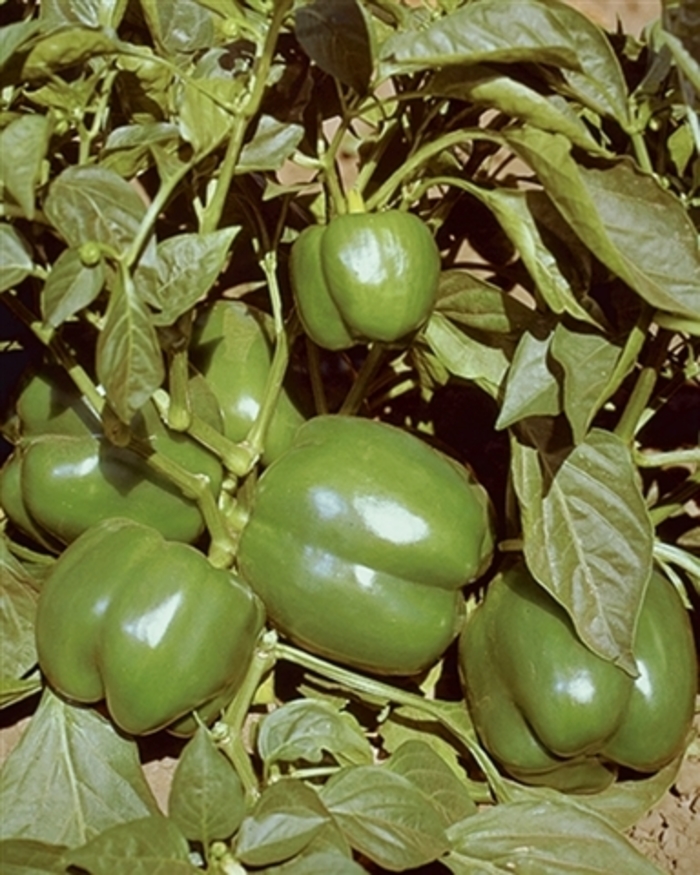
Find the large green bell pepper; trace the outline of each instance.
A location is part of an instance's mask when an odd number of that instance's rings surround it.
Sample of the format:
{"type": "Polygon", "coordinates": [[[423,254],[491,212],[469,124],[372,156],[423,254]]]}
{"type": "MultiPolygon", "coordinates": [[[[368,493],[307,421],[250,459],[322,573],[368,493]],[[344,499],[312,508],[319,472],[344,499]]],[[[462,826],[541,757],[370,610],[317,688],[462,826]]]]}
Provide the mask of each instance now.
{"type": "Polygon", "coordinates": [[[426,225],[414,214],[397,210],[379,213],[349,213],[334,217],[327,226],[312,226],[304,230],[293,244],[290,259],[290,280],[299,316],[306,333],[320,346],[333,350],[348,348],[359,342],[376,341],[390,343],[405,340],[428,320],[436,299],[440,269],[440,254],[434,239],[426,225]]]}
{"type": "Polygon", "coordinates": [[[306,422],[298,431],[292,448],[262,473],[240,541],[238,559],[240,572],[262,599],[272,623],[288,638],[316,653],[373,673],[409,675],[427,668],[439,658],[459,631],[463,616],[462,586],[480,575],[491,559],[493,544],[490,503],[485,492],[466,471],[416,437],[390,425],[359,418],[322,415],[306,422]]]}
{"type": "MultiPolygon", "coordinates": [[[[204,520],[195,502],[185,496],[162,475],[150,468],[145,460],[131,449],[115,446],[102,435],[99,420],[80,396],[51,372],[38,372],[25,386],[16,403],[17,419],[12,428],[17,437],[17,445],[0,472],[0,500],[13,523],[40,543],[56,540],[68,544],[95,522],[115,516],[123,516],[152,525],[169,539],[194,542],[204,531],[204,520]]],[[[206,477],[216,495],[222,483],[223,468],[215,456],[188,436],[170,431],[162,422],[154,406],[149,401],[130,423],[133,434],[153,449],[192,473],[206,477]]],[[[221,422],[216,402],[202,379],[198,378],[191,383],[193,407],[210,424],[220,430],[221,422]]]]}
{"type": "Polygon", "coordinates": [[[619,765],[643,773],[652,773],[681,754],[691,726],[697,680],[695,647],[687,613],[672,585],[656,571],[650,577],[638,622],[633,651],[640,674],[636,679],[589,650],[580,640],[566,611],[534,580],[522,562],[502,571],[489,585],[483,602],[470,615],[460,639],[460,666],[469,710],[482,743],[509,774],[527,783],[547,785],[566,792],[596,792],[613,781],[619,765]]]}
{"type": "Polygon", "coordinates": [[[230,700],[245,674],[264,621],[264,611],[256,595],[230,571],[213,567],[202,553],[187,544],[165,541],[155,529],[123,519],[111,519],[90,528],[63,552],[53,567],[41,590],[36,619],[36,637],[39,666],[52,687],[65,698],[85,704],[104,700],[115,723],[129,734],[146,734],[168,726],[179,732],[196,728],[189,716],[196,709],[205,720],[214,719],[230,700]]]}
{"type": "MultiPolygon", "coordinates": [[[[269,315],[240,301],[226,299],[218,301],[200,313],[195,322],[189,353],[190,362],[204,375],[220,406],[225,436],[235,443],[243,441],[248,435],[258,415],[266,392],[272,357],[273,325],[269,315]]],[[[284,387],[279,396],[264,442],[262,461],[267,465],[287,449],[297,428],[305,419],[284,387]]]]}

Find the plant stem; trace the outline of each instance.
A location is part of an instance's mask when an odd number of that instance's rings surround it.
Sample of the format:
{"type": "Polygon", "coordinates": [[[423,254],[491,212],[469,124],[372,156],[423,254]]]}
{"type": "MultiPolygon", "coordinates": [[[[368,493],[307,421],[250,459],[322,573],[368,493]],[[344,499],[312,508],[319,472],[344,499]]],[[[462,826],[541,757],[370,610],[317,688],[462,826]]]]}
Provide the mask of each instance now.
{"type": "Polygon", "coordinates": [[[354,415],[359,409],[367,393],[368,388],[383,360],[385,349],[381,343],[374,343],[370,347],[367,355],[361,366],[356,379],[346,397],[338,412],[341,415],[354,415]]]}
{"type": "Polygon", "coordinates": [[[614,431],[625,443],[631,443],[637,430],[641,418],[652,396],[659,370],[667,354],[668,343],[671,337],[671,332],[661,329],[654,339],[649,353],[648,364],[643,366],[637,378],[635,385],[614,431]]]}

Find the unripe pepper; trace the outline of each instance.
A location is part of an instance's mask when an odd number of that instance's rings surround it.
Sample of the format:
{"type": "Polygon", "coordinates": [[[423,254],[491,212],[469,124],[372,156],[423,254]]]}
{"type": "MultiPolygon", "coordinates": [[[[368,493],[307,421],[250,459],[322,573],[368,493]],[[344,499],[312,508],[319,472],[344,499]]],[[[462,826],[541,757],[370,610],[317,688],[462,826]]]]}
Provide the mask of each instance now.
{"type": "MultiPolygon", "coordinates": [[[[21,529],[41,543],[55,539],[67,545],[94,523],[113,516],[122,516],[153,525],[167,538],[193,543],[204,531],[204,520],[195,502],[185,496],[163,476],[151,469],[143,458],[131,449],[114,446],[102,434],[99,420],[72,386],[51,370],[35,374],[23,389],[16,402],[16,417],[10,429],[17,446],[0,472],[0,499],[10,519],[21,529]]],[[[170,432],[162,422],[154,406],[149,402],[138,412],[131,425],[134,435],[188,471],[206,476],[214,493],[220,488],[224,472],[218,458],[186,435],[170,432]]],[[[220,430],[221,423],[216,402],[200,377],[192,383],[193,406],[202,417],[220,430]]]]}
{"type": "Polygon", "coordinates": [[[36,619],[36,637],[39,666],[53,689],[68,699],[85,704],[104,701],[117,726],[135,736],[172,726],[176,732],[194,730],[196,723],[188,716],[197,709],[205,720],[212,720],[230,700],[244,677],[264,621],[264,611],[256,595],[230,571],[213,567],[202,553],[187,544],[165,541],[155,529],[116,517],[89,528],[59,556],[41,590],[36,619]]]}
{"type": "MultiPolygon", "coordinates": [[[[204,376],[219,404],[223,420],[223,434],[237,444],[246,438],[259,413],[265,393],[271,364],[274,333],[271,316],[238,300],[219,300],[201,312],[196,319],[189,353],[190,361],[204,376]]],[[[287,391],[282,389],[266,437],[261,461],[267,465],[287,449],[297,428],[305,419],[292,401],[287,391]]]]}
{"type": "Polygon", "coordinates": [[[428,667],[438,659],[458,633],[463,617],[462,585],[482,574],[491,559],[493,544],[490,504],[485,491],[460,467],[416,437],[387,424],[354,417],[320,416],[308,421],[298,431],[292,448],[262,473],[240,541],[238,559],[240,572],[265,603],[271,622],[288,638],[313,652],[358,668],[381,674],[411,675],[428,667]]]}
{"type": "Polygon", "coordinates": [[[320,346],[333,350],[348,348],[360,342],[392,343],[404,340],[426,323],[435,303],[440,270],[440,255],[432,234],[418,216],[398,209],[379,213],[352,212],[334,217],[327,226],[313,226],[304,230],[292,246],[290,261],[290,279],[299,317],[308,336],[320,346]]]}
{"type": "Polygon", "coordinates": [[[509,567],[490,582],[483,602],[471,613],[460,639],[460,667],[469,710],[483,745],[511,776],[528,783],[547,785],[566,792],[597,792],[612,781],[619,766],[651,774],[682,753],[692,722],[697,680],[696,654],[688,615],[672,585],[656,571],[652,573],[640,612],[633,651],[640,674],[636,679],[589,650],[579,639],[565,610],[534,580],[522,562],[509,567]]]}

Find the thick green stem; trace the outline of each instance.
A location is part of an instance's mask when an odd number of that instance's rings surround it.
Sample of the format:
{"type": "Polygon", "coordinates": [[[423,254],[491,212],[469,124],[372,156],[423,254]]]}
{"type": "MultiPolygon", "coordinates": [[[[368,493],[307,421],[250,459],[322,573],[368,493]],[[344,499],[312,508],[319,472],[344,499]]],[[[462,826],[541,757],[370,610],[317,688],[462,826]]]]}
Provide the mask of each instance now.
{"type": "Polygon", "coordinates": [[[628,401],[617,425],[614,430],[616,435],[627,443],[631,443],[634,437],[643,414],[652,396],[659,372],[667,353],[671,333],[665,330],[660,330],[654,339],[650,350],[648,363],[642,367],[628,401]]]}
{"type": "Polygon", "coordinates": [[[680,450],[665,452],[647,452],[635,451],[634,455],[636,464],[640,467],[645,467],[649,468],[658,467],[676,467],[696,464],[700,463],[700,448],[680,450]]]}
{"type": "Polygon", "coordinates": [[[192,420],[192,413],[189,392],[189,373],[187,348],[175,350],[169,357],[169,369],[168,382],[170,393],[170,401],[167,414],[167,425],[175,431],[182,432],[189,430],[192,420]]]}
{"type": "Polygon", "coordinates": [[[666,520],[684,511],[687,502],[697,497],[700,485],[700,468],[691,474],[685,482],[670,494],[664,498],[664,503],[654,507],[649,512],[652,522],[655,527],[659,525],[666,520]]]}
{"type": "Polygon", "coordinates": [[[306,340],[307,355],[312,393],[314,401],[314,407],[317,415],[327,414],[329,411],[328,403],[321,371],[319,348],[308,336],[306,340]]]}

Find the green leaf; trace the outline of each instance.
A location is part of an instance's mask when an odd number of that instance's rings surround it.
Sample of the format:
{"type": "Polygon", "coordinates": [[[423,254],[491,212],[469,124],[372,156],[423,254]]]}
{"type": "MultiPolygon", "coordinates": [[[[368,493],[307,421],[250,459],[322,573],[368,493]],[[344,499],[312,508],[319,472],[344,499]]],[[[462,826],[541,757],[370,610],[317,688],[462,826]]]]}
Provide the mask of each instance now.
{"type": "Polygon", "coordinates": [[[422,793],[407,778],[377,766],[355,766],[345,768],[330,779],[321,791],[321,798],[355,849],[379,865],[394,871],[421,866],[438,859],[450,848],[440,815],[422,793]]]}
{"type": "Polygon", "coordinates": [[[64,865],[80,867],[93,875],[191,875],[202,871],[190,863],[188,842],[172,821],[160,815],[154,815],[109,828],[81,847],[67,852],[64,856],[64,865]]]}
{"type": "Polygon", "coordinates": [[[127,0],[76,0],[44,0],[41,5],[41,20],[43,28],[47,30],[71,24],[81,24],[90,28],[117,28],[123,17],[127,4],[127,0]]]}
{"type": "Polygon", "coordinates": [[[197,51],[212,47],[215,35],[212,13],[194,0],[141,0],[140,4],[156,46],[166,55],[192,54],[197,51]]]}
{"type": "Polygon", "coordinates": [[[440,362],[451,374],[474,382],[495,399],[499,398],[503,387],[510,363],[501,343],[492,338],[478,339],[467,329],[462,329],[441,313],[436,311],[432,314],[423,334],[426,341],[440,362]]]}
{"type": "Polygon", "coordinates": [[[153,323],[160,326],[171,325],[183,314],[190,310],[200,298],[204,298],[211,289],[223,268],[229,255],[231,244],[241,228],[226,228],[203,234],[182,234],[173,236],[157,245],[158,273],[150,271],[137,271],[135,281],[140,292],[146,292],[149,303],[160,311],[152,317],[153,323]]]}
{"type": "Polygon", "coordinates": [[[523,159],[528,162],[562,215],[597,258],[648,302],[659,309],[695,317],[700,313],[700,249],[695,228],[679,200],[666,190],[652,177],[643,173],[631,160],[625,159],[603,168],[586,168],[576,163],[570,154],[570,144],[563,137],[531,129],[508,133],[507,140],[523,159]]]}
{"type": "Polygon", "coordinates": [[[42,689],[42,680],[38,671],[29,677],[24,679],[15,679],[0,677],[0,708],[4,708],[17,703],[34,695],[42,689]]]}
{"type": "Polygon", "coordinates": [[[292,156],[304,136],[304,129],[302,125],[287,121],[281,121],[269,115],[262,115],[251,140],[244,145],[236,169],[237,174],[248,173],[259,171],[274,171],[280,169],[287,159],[292,156]]]}
{"type": "Polygon", "coordinates": [[[612,382],[616,367],[621,355],[621,348],[602,334],[580,325],[574,329],[561,322],[554,329],[550,350],[552,357],[563,368],[563,398],[564,410],[571,427],[575,442],[582,442],[595,415],[618,387],[626,372],[618,374],[616,380],[612,382]]]}
{"type": "Polygon", "coordinates": [[[550,365],[549,356],[551,337],[540,338],[529,332],[525,332],[518,343],[508,375],[502,405],[496,425],[497,429],[503,429],[527,417],[538,416],[554,416],[560,412],[560,388],[559,383],[550,365]]]}
{"type": "Polygon", "coordinates": [[[566,101],[558,95],[546,96],[494,67],[479,64],[465,67],[456,66],[440,69],[424,88],[425,92],[440,96],[456,98],[497,110],[541,129],[566,136],[572,143],[587,151],[600,154],[608,153],[596,142],[583,122],[566,101]]]}
{"type": "Polygon", "coordinates": [[[249,816],[244,819],[237,836],[236,855],[246,866],[266,866],[286,860],[301,852],[330,820],[330,816],[316,792],[301,781],[293,778],[284,778],[276,783],[268,785],[249,816]]]}
{"type": "Polygon", "coordinates": [[[116,283],[111,292],[103,328],[98,338],[96,350],[96,366],[98,379],[105,389],[110,403],[121,420],[127,423],[164,381],[165,371],[157,336],[148,309],[137,293],[130,279],[116,283]]]}
{"type": "Polygon", "coordinates": [[[539,317],[527,306],[501,289],[465,271],[457,270],[447,270],[442,272],[439,285],[439,293],[436,309],[454,322],[487,335],[502,335],[511,340],[513,350],[521,334],[527,329],[534,327],[539,317]]]}
{"type": "Polygon", "coordinates": [[[4,222],[0,224],[0,293],[17,285],[31,273],[34,267],[31,251],[23,236],[10,224],[4,222]]]}
{"type": "Polygon", "coordinates": [[[94,266],[87,266],[83,263],[77,250],[68,248],[56,260],[42,290],[41,299],[41,307],[44,320],[53,327],[57,327],[96,299],[104,286],[105,272],[101,262],[94,266]]]}
{"type": "Polygon", "coordinates": [[[0,155],[2,155],[2,182],[9,193],[19,205],[25,217],[31,220],[35,214],[35,190],[40,178],[42,165],[47,153],[50,134],[50,122],[44,115],[31,115],[27,114],[14,119],[0,134],[0,155]]]}
{"type": "Polygon", "coordinates": [[[95,241],[110,247],[121,256],[133,242],[146,213],[146,206],[134,187],[112,171],[93,165],[69,167],[56,177],[51,186],[44,205],[44,210],[50,221],[71,247],[77,248],[83,243],[95,241]]]}
{"type": "Polygon", "coordinates": [[[63,69],[85,65],[94,56],[109,56],[117,51],[118,45],[112,37],[103,31],[77,26],[71,26],[50,32],[33,40],[29,51],[21,69],[22,78],[31,82],[50,79],[52,75],[63,69]]]}
{"type": "Polygon", "coordinates": [[[660,870],[631,845],[628,840],[602,819],[592,814],[588,814],[565,802],[516,802],[499,805],[455,825],[448,832],[454,849],[441,861],[455,875],[509,875],[514,872],[542,875],[608,875],[612,873],[633,873],[637,875],[660,875],[660,870]]]}
{"type": "Polygon", "coordinates": [[[522,425],[519,437],[511,440],[513,480],[521,511],[526,562],[533,575],[568,612],[580,637],[591,650],[633,675],[637,673],[632,651],[636,623],[652,563],[653,531],[629,448],[613,434],[597,429],[590,430],[584,441],[565,455],[546,451],[534,429],[522,425]]]}
{"type": "Polygon", "coordinates": [[[309,854],[303,854],[279,866],[270,867],[260,871],[259,875],[367,875],[367,870],[351,859],[332,852],[325,851],[309,854]]]}
{"type": "Polygon", "coordinates": [[[245,814],[245,793],[239,777],[231,764],[215,746],[206,727],[199,727],[196,733],[183,750],[173,776],[168,803],[168,815],[189,840],[201,842],[206,848],[213,840],[225,840],[236,832],[245,814]]]}
{"type": "Polygon", "coordinates": [[[319,764],[328,752],[342,765],[372,763],[372,750],[362,728],[353,716],[323,700],[297,699],[286,703],[266,716],[260,726],[257,744],[259,752],[268,769],[272,764],[280,762],[294,763],[300,761],[319,764]]]}
{"type": "Polygon", "coordinates": [[[466,786],[435,750],[426,742],[417,739],[407,741],[400,745],[385,764],[387,769],[406,778],[430,800],[442,818],[443,823],[446,828],[476,813],[478,807],[469,795],[466,786]]]}
{"type": "Polygon", "coordinates": [[[38,595],[35,584],[10,552],[4,539],[0,539],[0,673],[3,679],[16,681],[20,679],[36,665],[37,659],[34,635],[34,622],[38,595]]]}
{"type": "Polygon", "coordinates": [[[356,0],[314,0],[297,9],[295,16],[295,34],[304,51],[321,70],[361,93],[365,93],[368,89],[373,70],[372,39],[369,20],[356,0]]]}
{"type": "Polygon", "coordinates": [[[627,91],[623,74],[613,50],[604,33],[586,16],[569,5],[551,0],[476,0],[418,31],[398,34],[384,42],[380,56],[387,62],[388,71],[436,68],[456,64],[532,62],[556,67],[569,88],[594,111],[617,119],[623,127],[628,127],[627,91]]]}
{"type": "Polygon", "coordinates": [[[28,43],[37,32],[39,28],[39,21],[31,19],[26,19],[8,24],[0,28],[0,70],[2,70],[10,59],[14,56],[16,52],[28,43]]]}
{"type": "Polygon", "coordinates": [[[65,873],[65,866],[61,863],[65,847],[24,839],[9,839],[0,841],[0,859],[3,875],[46,875],[46,873],[65,873]]]}
{"type": "Polygon", "coordinates": [[[234,105],[242,90],[242,85],[239,80],[222,74],[205,78],[195,71],[195,77],[185,80],[181,93],[178,122],[181,136],[191,144],[197,154],[207,153],[221,143],[231,130],[235,120],[234,105]]]}
{"type": "Polygon", "coordinates": [[[109,827],[157,812],[157,806],[140,767],[136,745],[117,733],[113,726],[93,709],[71,707],[47,690],[20,741],[5,762],[0,773],[0,809],[4,813],[0,825],[0,838],[23,838],[71,847],[82,844],[109,827]]]}

